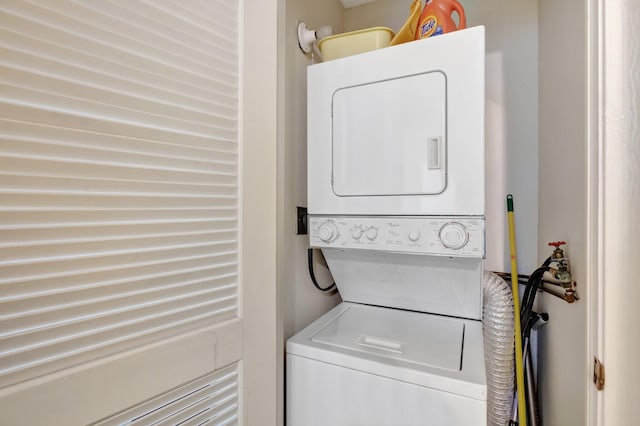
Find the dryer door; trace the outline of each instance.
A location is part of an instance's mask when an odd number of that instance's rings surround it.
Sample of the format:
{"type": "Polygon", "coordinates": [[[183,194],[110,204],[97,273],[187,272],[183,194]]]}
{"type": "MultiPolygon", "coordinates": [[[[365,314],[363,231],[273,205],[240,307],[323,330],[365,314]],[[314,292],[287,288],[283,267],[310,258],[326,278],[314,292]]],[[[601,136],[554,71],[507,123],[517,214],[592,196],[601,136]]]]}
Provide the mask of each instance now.
{"type": "Polygon", "coordinates": [[[333,192],[340,197],[364,196],[431,195],[442,193],[447,186],[446,125],[446,77],[441,71],[435,71],[339,89],[334,93],[332,101],[332,176],[333,192]],[[425,94],[424,101],[419,104],[411,100],[417,93],[425,94]]]}

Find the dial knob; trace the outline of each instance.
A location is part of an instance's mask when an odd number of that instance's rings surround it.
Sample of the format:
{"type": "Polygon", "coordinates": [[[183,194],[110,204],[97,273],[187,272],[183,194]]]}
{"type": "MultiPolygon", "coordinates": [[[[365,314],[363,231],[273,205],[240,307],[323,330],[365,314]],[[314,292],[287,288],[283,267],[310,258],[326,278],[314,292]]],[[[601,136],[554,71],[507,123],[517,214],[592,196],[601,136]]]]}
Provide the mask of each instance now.
{"type": "Polygon", "coordinates": [[[457,222],[453,222],[445,224],[441,228],[439,234],[440,239],[442,243],[445,247],[457,250],[463,247],[467,244],[468,240],[468,234],[467,230],[465,226],[457,222]]]}
{"type": "Polygon", "coordinates": [[[367,230],[366,235],[366,237],[370,240],[372,241],[376,239],[378,235],[378,231],[375,227],[371,227],[367,230]]]}
{"type": "Polygon", "coordinates": [[[359,226],[353,229],[351,234],[354,239],[359,240],[362,236],[364,232],[362,228],[359,226]]]}
{"type": "Polygon", "coordinates": [[[415,242],[419,240],[421,236],[421,232],[420,231],[416,229],[417,230],[413,230],[409,233],[408,238],[410,241],[415,242]]]}
{"type": "Polygon", "coordinates": [[[320,239],[325,243],[329,243],[335,240],[338,236],[338,230],[335,224],[331,222],[326,222],[321,224],[318,230],[318,234],[320,239]]]}

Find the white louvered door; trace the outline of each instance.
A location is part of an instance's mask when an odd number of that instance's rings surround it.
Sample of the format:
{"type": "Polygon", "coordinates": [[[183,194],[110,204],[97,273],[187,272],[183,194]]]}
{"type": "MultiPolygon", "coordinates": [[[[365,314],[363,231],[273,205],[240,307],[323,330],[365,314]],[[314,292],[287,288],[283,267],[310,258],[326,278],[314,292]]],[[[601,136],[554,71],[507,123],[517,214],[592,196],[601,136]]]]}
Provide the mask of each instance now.
{"type": "MultiPolygon", "coordinates": [[[[233,376],[241,353],[241,325],[238,316],[238,192],[239,13],[237,0],[17,1],[0,1],[0,418],[0,424],[74,424],[84,424],[103,419],[151,398],[181,400],[179,389],[190,389],[222,367],[233,376]],[[18,405],[33,400],[30,411],[18,405]]],[[[213,424],[234,424],[237,418],[237,401],[232,397],[223,416],[211,417],[213,424]]],[[[176,411],[190,409],[194,419],[208,420],[206,412],[215,412],[204,398],[195,406],[177,406],[176,411]]]]}

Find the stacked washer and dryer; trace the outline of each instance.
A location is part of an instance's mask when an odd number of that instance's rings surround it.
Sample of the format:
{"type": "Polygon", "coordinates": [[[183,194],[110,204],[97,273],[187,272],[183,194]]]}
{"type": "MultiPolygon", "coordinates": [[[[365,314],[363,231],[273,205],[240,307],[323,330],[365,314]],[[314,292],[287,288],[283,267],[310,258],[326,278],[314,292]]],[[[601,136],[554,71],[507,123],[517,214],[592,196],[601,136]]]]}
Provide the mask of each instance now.
{"type": "Polygon", "coordinates": [[[386,425],[391,426],[426,425],[451,426],[486,425],[487,395],[482,326],[483,258],[485,254],[484,68],[485,54],[483,26],[310,66],[308,70],[308,207],[311,246],[322,250],[343,302],[287,341],[286,413],[288,426],[386,425]]]}

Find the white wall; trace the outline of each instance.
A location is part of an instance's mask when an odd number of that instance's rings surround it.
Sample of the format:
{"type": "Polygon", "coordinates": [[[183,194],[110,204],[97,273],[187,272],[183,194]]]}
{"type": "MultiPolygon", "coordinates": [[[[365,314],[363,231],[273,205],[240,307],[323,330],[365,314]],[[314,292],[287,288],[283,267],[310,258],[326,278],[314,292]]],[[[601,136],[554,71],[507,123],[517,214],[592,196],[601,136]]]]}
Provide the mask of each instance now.
{"type": "Polygon", "coordinates": [[[548,294],[539,295],[540,309],[549,313],[550,321],[540,333],[539,382],[544,423],[550,425],[577,426],[586,424],[587,361],[586,356],[586,308],[588,301],[586,287],[586,160],[586,2],[579,0],[540,0],[540,122],[539,237],[538,254],[541,261],[550,255],[549,241],[565,240],[568,244],[565,254],[569,256],[573,275],[578,284],[579,302],[569,304],[548,294]],[[562,37],[558,37],[558,28],[562,28],[562,37]]]}
{"type": "MultiPolygon", "coordinates": [[[[279,213],[278,252],[280,256],[278,263],[278,283],[282,292],[281,299],[284,324],[284,339],[288,338],[330,309],[339,302],[339,295],[327,295],[315,289],[309,277],[307,263],[308,235],[296,235],[296,206],[307,206],[306,178],[306,69],[311,63],[311,55],[304,55],[298,47],[297,34],[297,23],[303,20],[310,28],[315,29],[324,24],[332,25],[338,33],[343,29],[343,9],[339,0],[322,1],[308,0],[286,0],[284,30],[284,114],[280,123],[282,136],[279,147],[278,205],[279,213]]],[[[317,277],[320,284],[331,283],[332,278],[325,267],[317,266],[317,277]]]]}
{"type": "Polygon", "coordinates": [[[389,27],[394,31],[398,31],[407,18],[412,0],[405,1],[391,0],[378,0],[371,3],[344,10],[344,17],[345,31],[353,31],[359,29],[378,26],[389,27]]]}
{"type": "MultiPolygon", "coordinates": [[[[538,138],[538,13],[536,0],[462,0],[469,27],[483,24],[486,28],[487,76],[486,90],[487,102],[486,116],[487,172],[487,269],[499,271],[509,270],[508,237],[506,223],[506,193],[513,193],[515,198],[518,259],[519,271],[530,272],[538,266],[537,256],[538,220],[537,216],[538,174],[537,150],[538,138]]],[[[407,18],[411,1],[379,0],[374,2],[345,11],[345,30],[349,31],[374,26],[387,26],[397,31],[407,18]]]]}

